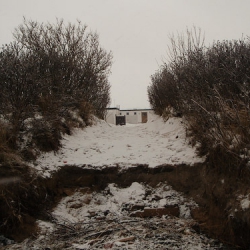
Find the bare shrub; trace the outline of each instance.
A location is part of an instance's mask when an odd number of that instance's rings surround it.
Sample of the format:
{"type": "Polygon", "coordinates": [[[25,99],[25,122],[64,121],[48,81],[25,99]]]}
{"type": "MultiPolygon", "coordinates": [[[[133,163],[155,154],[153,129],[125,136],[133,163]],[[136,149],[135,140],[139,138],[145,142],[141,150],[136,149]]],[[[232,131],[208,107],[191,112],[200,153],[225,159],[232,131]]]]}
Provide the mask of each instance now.
{"type": "Polygon", "coordinates": [[[90,119],[90,116],[93,112],[93,107],[90,103],[86,102],[84,102],[84,101],[80,103],[79,106],[79,116],[84,120],[82,121],[87,121],[87,123],[90,119]]]}
{"type": "Polygon", "coordinates": [[[0,53],[0,81],[1,91],[0,98],[0,112],[6,119],[10,121],[13,128],[17,131],[21,128],[25,119],[31,115],[39,92],[39,88],[37,86],[37,80],[36,69],[35,67],[36,63],[33,56],[28,52],[23,51],[19,43],[15,42],[10,44],[3,47],[0,53]]]}
{"type": "Polygon", "coordinates": [[[16,136],[8,125],[1,122],[0,123],[0,165],[3,164],[10,166],[14,164],[19,163],[21,162],[21,158],[20,156],[15,149],[16,147],[16,136]]]}
{"type": "MultiPolygon", "coordinates": [[[[112,54],[100,47],[98,34],[87,31],[87,26],[80,23],[74,24],[69,23],[65,24],[64,20],[57,20],[56,24],[47,23],[47,24],[30,21],[24,19],[23,23],[14,32],[14,42],[2,47],[0,51],[0,115],[10,122],[13,131],[17,136],[18,141],[17,145],[22,144],[23,137],[28,133],[34,133],[33,140],[34,146],[39,144],[40,150],[56,150],[60,145],[60,133],[70,133],[72,126],[88,125],[88,120],[91,114],[96,115],[103,118],[107,107],[110,101],[110,86],[108,79],[112,62],[112,54]],[[27,128],[24,122],[27,118],[35,118],[39,114],[42,118],[36,126],[23,133],[27,128]],[[68,114],[72,111],[79,113],[82,119],[81,124],[75,121],[73,117],[68,114]]],[[[23,150],[27,153],[30,150],[23,150]]]]}
{"type": "Polygon", "coordinates": [[[55,26],[49,23],[45,24],[39,24],[38,22],[28,21],[24,19],[24,23],[16,29],[14,36],[21,45],[24,50],[31,53],[38,60],[37,69],[40,75],[41,83],[39,91],[39,96],[40,104],[43,104],[42,108],[44,109],[44,100],[49,101],[50,112],[63,114],[65,110],[70,107],[75,107],[76,104],[83,101],[91,103],[95,109],[93,110],[97,115],[106,107],[109,102],[109,84],[107,78],[110,72],[110,69],[112,57],[111,53],[107,53],[99,44],[99,38],[97,34],[92,32],[87,32],[87,26],[80,23],[74,25],[70,23],[66,24],[62,20],[58,20],[55,26]]]}
{"type": "Polygon", "coordinates": [[[40,121],[40,122],[35,125],[37,126],[34,126],[33,139],[35,142],[36,147],[42,151],[48,152],[49,151],[56,151],[59,149],[60,145],[61,134],[59,128],[58,130],[56,126],[53,126],[47,122],[45,121],[40,121]]]}
{"type": "Polygon", "coordinates": [[[171,39],[172,46],[169,54],[170,61],[162,66],[160,70],[151,77],[151,84],[148,88],[148,96],[152,107],[158,114],[163,115],[165,111],[171,107],[180,112],[185,118],[188,129],[193,137],[193,143],[199,145],[199,153],[202,155],[213,153],[219,148],[218,153],[223,151],[229,158],[236,159],[237,164],[241,162],[250,160],[249,148],[250,142],[249,118],[250,114],[249,106],[250,88],[249,80],[250,72],[250,41],[246,39],[231,41],[214,42],[210,47],[205,47],[203,38],[200,30],[195,29],[192,32],[188,30],[186,36],[180,34],[177,38],[173,37],[171,39]]]}
{"type": "Polygon", "coordinates": [[[176,83],[174,78],[174,74],[172,73],[170,68],[166,65],[163,67],[156,73],[152,76],[151,75],[151,80],[152,84],[148,87],[148,93],[149,101],[151,105],[151,107],[155,110],[156,114],[162,115],[166,112],[167,112],[168,107],[172,107],[176,110],[179,110],[179,105],[178,98],[179,94],[176,83]]]}

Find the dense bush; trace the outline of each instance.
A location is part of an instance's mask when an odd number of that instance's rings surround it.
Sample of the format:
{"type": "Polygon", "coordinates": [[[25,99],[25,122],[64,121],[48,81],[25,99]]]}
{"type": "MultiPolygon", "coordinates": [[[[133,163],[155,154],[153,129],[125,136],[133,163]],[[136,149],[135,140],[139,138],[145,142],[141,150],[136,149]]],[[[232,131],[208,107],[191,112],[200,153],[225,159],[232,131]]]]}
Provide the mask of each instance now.
{"type": "Polygon", "coordinates": [[[169,62],[164,64],[151,78],[151,83],[148,89],[148,96],[152,107],[159,115],[163,115],[170,110],[180,113],[184,116],[187,126],[195,141],[199,143],[199,151],[201,155],[214,152],[222,152],[228,155],[231,160],[239,165],[248,161],[250,157],[250,112],[249,108],[250,100],[250,43],[249,39],[245,39],[230,41],[218,41],[207,47],[205,46],[200,31],[194,28],[194,32],[187,31],[187,36],[181,36],[171,39],[172,45],[170,52],[170,58],[169,62]]]}
{"type": "MultiPolygon", "coordinates": [[[[70,23],[66,24],[62,21],[58,21],[55,25],[49,23],[45,24],[32,21],[25,20],[14,32],[14,40],[12,43],[2,46],[0,53],[0,114],[3,120],[7,121],[12,129],[17,135],[21,131],[25,130],[25,120],[39,116],[43,117],[43,121],[45,134],[54,134],[53,129],[56,130],[66,126],[68,130],[70,124],[77,124],[69,122],[71,112],[78,112],[82,120],[82,125],[87,123],[91,114],[104,118],[106,108],[110,101],[110,86],[108,80],[112,59],[111,53],[106,51],[100,46],[98,35],[92,32],[88,32],[86,27],[79,22],[75,25],[70,23]],[[68,124],[61,125],[62,120],[68,124]],[[47,132],[50,127],[52,132],[47,132]]],[[[58,141],[54,144],[58,145],[58,141]]]]}

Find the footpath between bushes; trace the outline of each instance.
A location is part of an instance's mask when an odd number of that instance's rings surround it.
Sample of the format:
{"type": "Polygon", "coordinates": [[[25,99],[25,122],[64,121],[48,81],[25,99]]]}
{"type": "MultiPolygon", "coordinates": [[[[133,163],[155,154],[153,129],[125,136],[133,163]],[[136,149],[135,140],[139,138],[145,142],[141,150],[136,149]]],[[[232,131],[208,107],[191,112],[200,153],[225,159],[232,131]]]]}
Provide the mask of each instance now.
{"type": "Polygon", "coordinates": [[[13,239],[17,242],[20,242],[26,238],[32,236],[37,229],[36,223],[36,219],[50,220],[50,211],[61,199],[61,198],[73,193],[77,188],[86,187],[93,191],[97,191],[104,190],[109,183],[114,183],[121,187],[127,187],[134,182],[145,183],[153,188],[162,182],[166,182],[176,190],[181,192],[186,196],[192,198],[199,206],[191,210],[192,218],[198,222],[193,228],[198,232],[204,233],[223,242],[234,249],[248,249],[250,242],[250,216],[247,210],[240,209],[239,201],[236,198],[238,194],[250,193],[245,182],[238,179],[233,175],[225,176],[211,168],[205,163],[198,163],[193,166],[183,165],[164,165],[154,168],[150,168],[146,165],[140,165],[132,167],[122,171],[118,166],[95,169],[93,167],[85,166],[80,167],[67,165],[63,167],[49,178],[45,179],[34,175],[30,172],[29,168],[25,166],[15,167],[7,167],[1,166],[0,171],[0,175],[8,181],[0,184],[1,194],[0,199],[1,221],[0,233],[9,238],[13,239]]]}

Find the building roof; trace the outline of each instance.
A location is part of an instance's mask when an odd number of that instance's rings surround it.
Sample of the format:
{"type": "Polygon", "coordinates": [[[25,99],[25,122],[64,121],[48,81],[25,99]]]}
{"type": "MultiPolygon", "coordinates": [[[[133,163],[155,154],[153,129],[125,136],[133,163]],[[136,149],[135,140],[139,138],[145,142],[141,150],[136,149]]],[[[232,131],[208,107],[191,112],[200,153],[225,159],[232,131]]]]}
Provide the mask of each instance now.
{"type": "Polygon", "coordinates": [[[110,107],[105,109],[109,110],[113,110],[126,111],[150,111],[154,109],[144,108],[146,109],[135,109],[137,108],[133,109],[123,109],[119,110],[121,109],[117,107],[110,107]]]}
{"type": "Polygon", "coordinates": [[[108,108],[105,109],[109,110],[119,110],[119,108],[115,107],[112,107],[108,108]]]}
{"type": "Polygon", "coordinates": [[[124,109],[119,111],[144,111],[148,110],[149,111],[154,109],[124,109]]]}

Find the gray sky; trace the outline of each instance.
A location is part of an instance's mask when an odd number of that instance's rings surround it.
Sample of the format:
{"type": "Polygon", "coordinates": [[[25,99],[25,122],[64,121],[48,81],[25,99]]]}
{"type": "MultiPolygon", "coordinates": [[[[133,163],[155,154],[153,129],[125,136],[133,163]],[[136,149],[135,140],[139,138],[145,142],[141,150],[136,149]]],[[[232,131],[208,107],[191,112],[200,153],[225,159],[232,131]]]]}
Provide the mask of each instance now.
{"type": "Polygon", "coordinates": [[[169,44],[169,35],[183,32],[188,28],[195,26],[201,28],[205,35],[207,45],[214,40],[233,39],[237,39],[250,34],[250,0],[0,0],[0,45],[13,41],[12,34],[14,28],[21,24],[24,16],[29,19],[41,22],[55,22],[57,18],[62,18],[66,21],[75,22],[78,18],[83,24],[87,24],[90,30],[95,31],[99,34],[101,45],[108,51],[113,51],[114,62],[112,68],[112,75],[110,76],[112,105],[110,106],[120,105],[121,109],[132,108],[149,108],[147,93],[147,87],[150,82],[150,77],[159,67],[167,56],[167,49],[169,44]]]}

